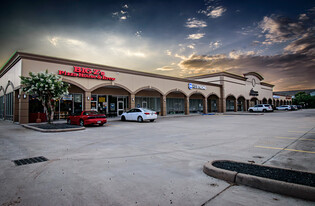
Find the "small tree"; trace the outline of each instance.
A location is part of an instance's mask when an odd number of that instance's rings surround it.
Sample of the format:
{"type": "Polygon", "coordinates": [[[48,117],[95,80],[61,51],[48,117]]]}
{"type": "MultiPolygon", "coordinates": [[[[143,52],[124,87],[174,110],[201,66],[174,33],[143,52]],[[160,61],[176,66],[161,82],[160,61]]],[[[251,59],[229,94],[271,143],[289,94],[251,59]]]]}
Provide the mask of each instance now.
{"type": "Polygon", "coordinates": [[[23,86],[23,91],[27,94],[36,96],[37,99],[40,100],[44,108],[45,113],[49,124],[53,122],[54,113],[55,107],[55,100],[60,99],[63,95],[68,94],[68,90],[69,84],[61,81],[61,77],[57,75],[52,73],[48,73],[48,69],[44,72],[41,72],[36,74],[31,72],[29,73],[29,77],[25,77],[21,76],[21,83],[23,86]]]}

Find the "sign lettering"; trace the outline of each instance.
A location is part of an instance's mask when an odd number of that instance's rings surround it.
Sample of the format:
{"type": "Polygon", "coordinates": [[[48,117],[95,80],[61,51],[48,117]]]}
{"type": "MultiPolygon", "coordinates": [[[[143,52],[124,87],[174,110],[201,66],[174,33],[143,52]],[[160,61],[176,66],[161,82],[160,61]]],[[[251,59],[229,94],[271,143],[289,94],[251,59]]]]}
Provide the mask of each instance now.
{"type": "Polygon", "coordinates": [[[105,80],[113,81],[116,79],[111,77],[106,77],[104,72],[98,69],[93,69],[82,67],[80,67],[74,66],[74,70],[72,71],[75,73],[59,70],[58,71],[58,75],[69,76],[73,77],[86,78],[92,79],[105,80]]]}

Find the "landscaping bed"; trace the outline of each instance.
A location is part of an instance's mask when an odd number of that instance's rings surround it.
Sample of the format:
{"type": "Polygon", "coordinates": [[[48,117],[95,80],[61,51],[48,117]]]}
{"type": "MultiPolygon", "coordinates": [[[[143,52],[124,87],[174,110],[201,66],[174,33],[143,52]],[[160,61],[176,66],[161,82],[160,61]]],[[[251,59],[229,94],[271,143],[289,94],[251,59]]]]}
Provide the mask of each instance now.
{"type": "Polygon", "coordinates": [[[219,168],[246,174],[251,175],[267,178],[276,180],[283,181],[290,183],[300,184],[308,186],[315,187],[315,175],[311,173],[290,170],[270,167],[264,166],[255,165],[251,164],[234,162],[226,161],[218,161],[213,163],[213,167],[214,166],[219,168]]]}

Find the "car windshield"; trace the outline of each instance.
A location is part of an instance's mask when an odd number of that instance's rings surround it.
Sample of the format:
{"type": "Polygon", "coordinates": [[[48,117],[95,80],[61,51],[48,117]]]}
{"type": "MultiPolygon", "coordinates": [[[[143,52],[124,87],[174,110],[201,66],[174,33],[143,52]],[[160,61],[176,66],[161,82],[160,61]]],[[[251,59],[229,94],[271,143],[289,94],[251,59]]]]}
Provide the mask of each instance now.
{"type": "Polygon", "coordinates": [[[82,114],[85,115],[95,115],[100,114],[98,112],[94,111],[86,111],[82,114]]]}

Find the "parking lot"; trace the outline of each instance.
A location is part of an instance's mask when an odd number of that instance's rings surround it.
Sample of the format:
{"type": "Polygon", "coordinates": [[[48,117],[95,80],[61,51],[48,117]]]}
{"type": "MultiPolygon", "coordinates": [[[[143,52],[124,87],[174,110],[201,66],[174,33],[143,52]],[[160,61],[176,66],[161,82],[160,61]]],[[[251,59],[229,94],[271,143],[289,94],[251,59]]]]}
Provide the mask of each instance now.
{"type": "Polygon", "coordinates": [[[315,172],[315,110],[286,111],[278,111],[261,115],[252,114],[248,115],[203,115],[159,118],[156,122],[146,122],[142,123],[132,122],[110,121],[103,127],[91,126],[82,131],[59,133],[40,133],[6,121],[0,121],[0,205],[190,205],[314,205],[314,203],[238,185],[231,185],[224,181],[207,176],[202,171],[203,166],[207,161],[224,159],[278,166],[282,167],[315,172]],[[38,156],[44,156],[50,160],[46,162],[20,166],[15,166],[12,160],[38,156]]]}

